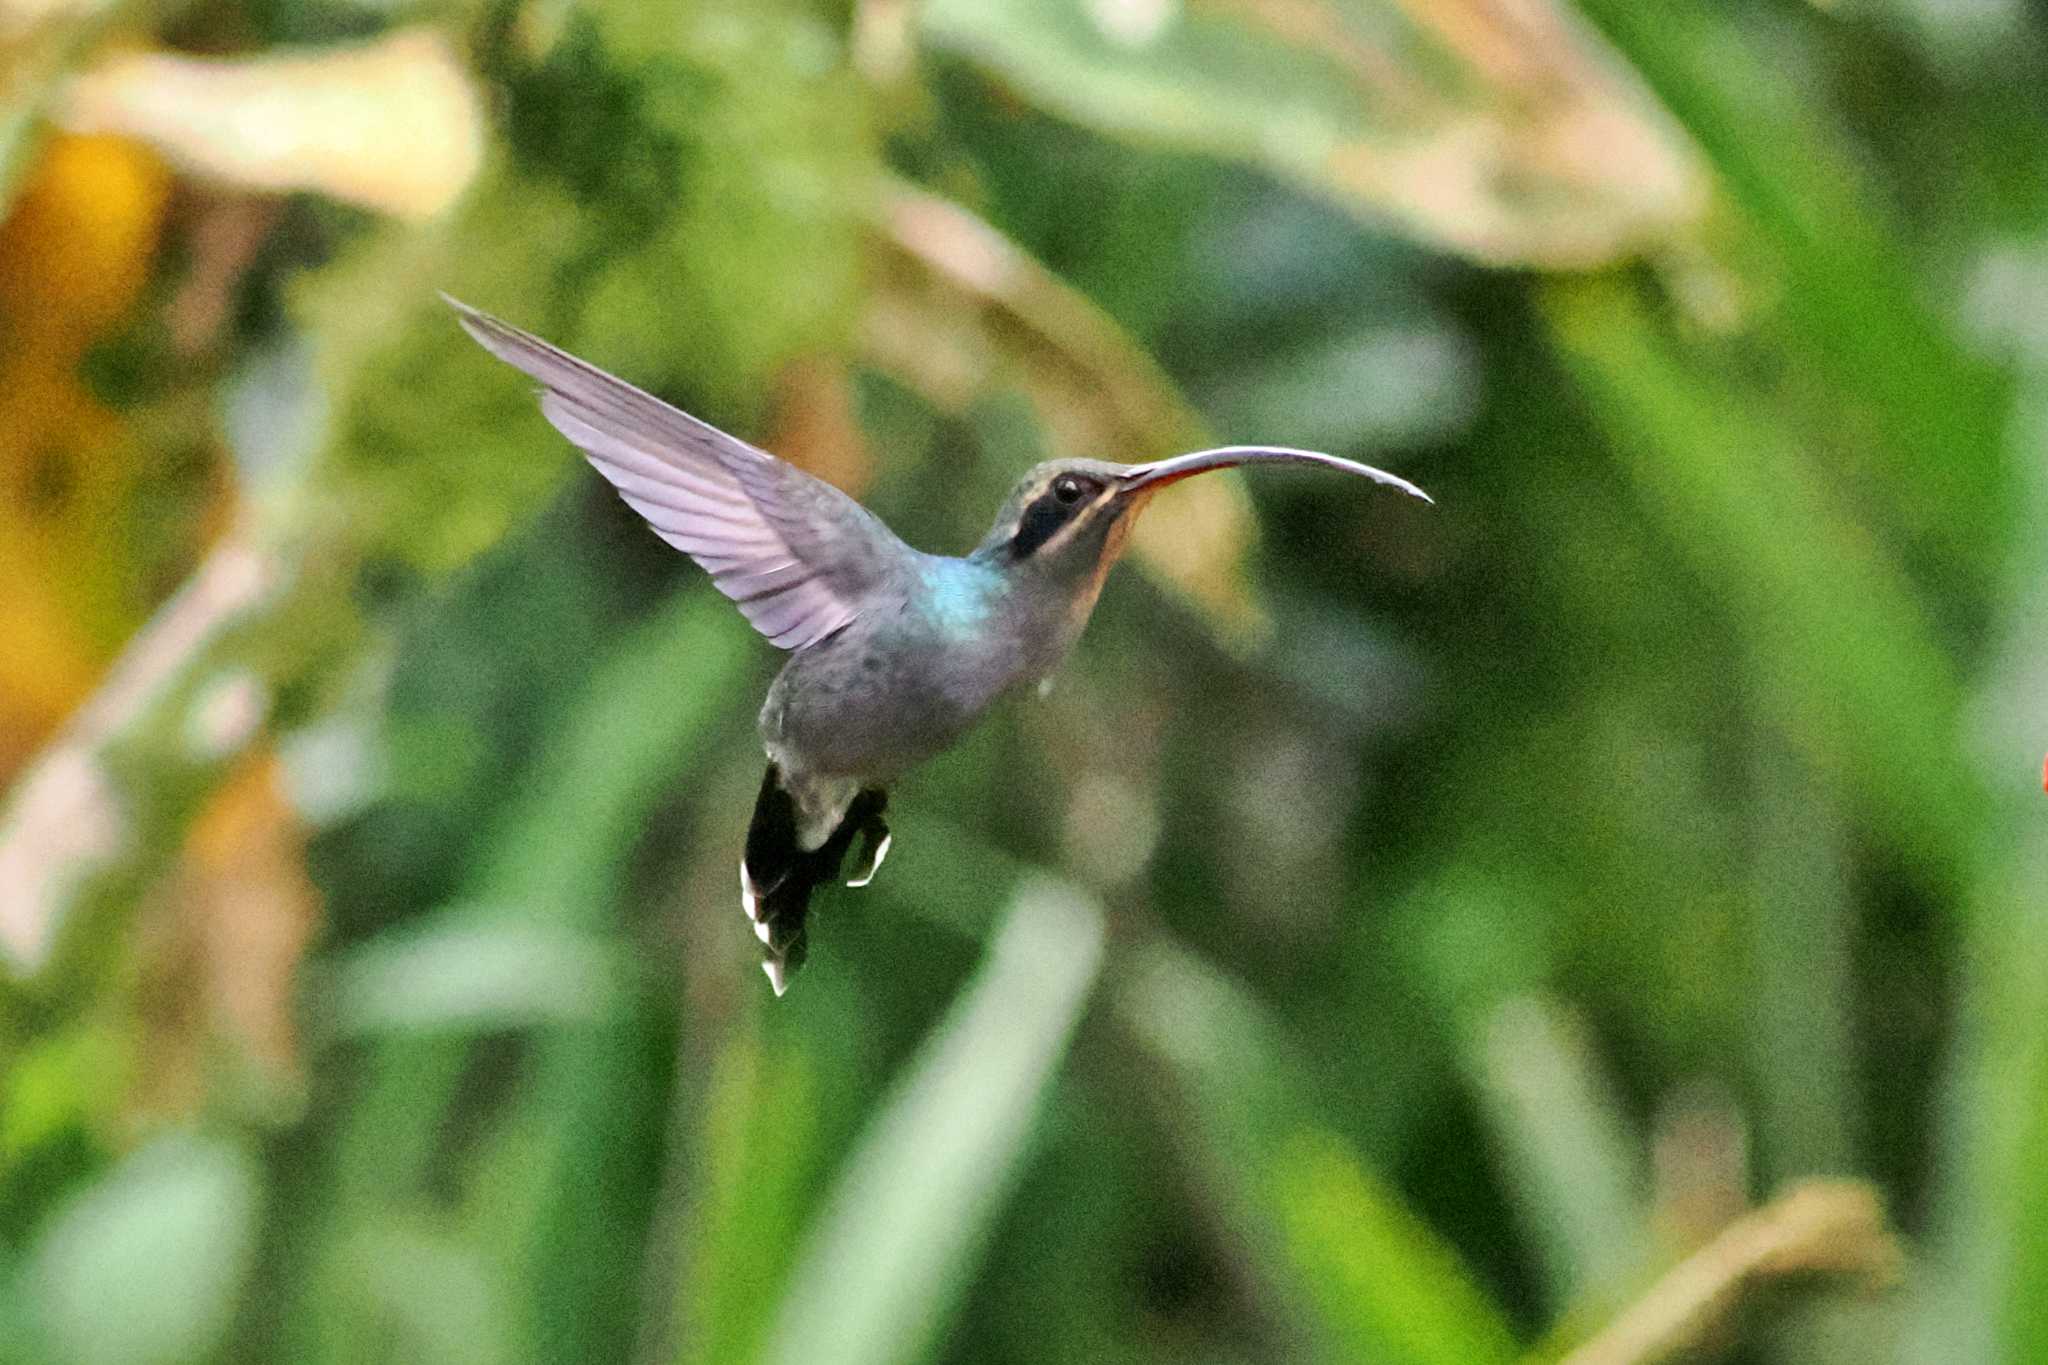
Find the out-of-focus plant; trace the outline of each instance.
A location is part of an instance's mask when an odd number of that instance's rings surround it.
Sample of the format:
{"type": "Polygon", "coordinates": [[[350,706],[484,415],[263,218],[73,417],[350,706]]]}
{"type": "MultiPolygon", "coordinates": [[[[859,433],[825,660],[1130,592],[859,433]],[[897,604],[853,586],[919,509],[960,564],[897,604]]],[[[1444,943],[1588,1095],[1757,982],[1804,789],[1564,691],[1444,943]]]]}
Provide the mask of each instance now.
{"type": "Polygon", "coordinates": [[[1474,0],[993,0],[460,6],[431,13],[291,4],[0,4],[0,856],[0,1356],[20,1360],[737,1359],[2033,1360],[2048,1351],[2039,950],[2043,363],[2041,24],[2021,9],[1566,6],[1474,0]],[[760,993],[730,874],[757,766],[747,714],[766,674],[743,624],[584,475],[513,377],[473,353],[436,291],[486,304],[842,483],[933,549],[971,545],[1019,466],[1053,452],[1140,458],[1226,438],[1326,445],[1416,474],[1436,509],[1203,479],[1162,497],[1067,675],[904,787],[884,878],[825,907],[817,966],[780,1005],[760,993]],[[1780,1282],[1887,1296],[1750,1294],[1780,1282]]]}

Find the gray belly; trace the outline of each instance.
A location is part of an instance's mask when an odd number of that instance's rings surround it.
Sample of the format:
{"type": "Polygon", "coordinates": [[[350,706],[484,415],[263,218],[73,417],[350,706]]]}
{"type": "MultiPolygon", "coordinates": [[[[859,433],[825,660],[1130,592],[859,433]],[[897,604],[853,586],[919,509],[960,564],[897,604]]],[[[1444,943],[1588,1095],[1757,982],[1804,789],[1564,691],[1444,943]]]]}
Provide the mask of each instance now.
{"type": "Polygon", "coordinates": [[[1015,663],[992,650],[977,652],[924,640],[879,639],[859,622],[839,635],[794,655],[772,684],[760,716],[760,731],[770,757],[787,771],[852,778],[877,786],[953,744],[1017,678],[1015,663]]]}

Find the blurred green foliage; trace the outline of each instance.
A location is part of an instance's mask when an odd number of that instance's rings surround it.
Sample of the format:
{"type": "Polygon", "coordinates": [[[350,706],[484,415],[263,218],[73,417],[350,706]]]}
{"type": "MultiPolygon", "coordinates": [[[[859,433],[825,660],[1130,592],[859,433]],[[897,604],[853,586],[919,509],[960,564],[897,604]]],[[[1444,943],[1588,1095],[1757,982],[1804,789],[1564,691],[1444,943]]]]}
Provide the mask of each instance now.
{"type": "Polygon", "coordinates": [[[2048,1345],[2048,853],[2040,762],[2048,737],[2048,21],[2018,4],[1503,5],[1492,0],[708,0],[413,7],[211,0],[107,15],[0,2],[0,184],[12,198],[0,271],[2,720],[17,782],[0,827],[0,1361],[675,1361],[2044,1361],[2048,1345]],[[1166,495],[1051,695],[1019,702],[894,793],[895,856],[872,888],[823,898],[811,966],[781,1002],[761,982],[732,876],[760,762],[751,719],[774,661],[731,608],[614,501],[436,300],[445,289],[849,485],[920,547],[964,550],[1022,466],[1053,451],[1141,460],[1211,437],[1322,446],[1414,476],[1436,508],[1284,477],[1166,495]],[[460,112],[368,139],[367,168],[295,156],[294,193],[165,173],[250,130],[207,108],[96,143],[69,134],[108,36],[190,54],[284,55],[267,117],[345,123],[418,75],[415,22],[462,56],[484,152],[446,157],[450,208],[365,189],[463,143],[460,112]],[[1869,1182],[1905,1240],[1903,1265],[1852,1198],[1814,1225],[1759,1204],[1820,1174],[1869,1182]],[[107,621],[139,632],[89,707],[60,732],[49,699],[106,668],[107,621]],[[300,99],[338,43],[359,105],[300,99]],[[137,546],[93,521],[110,504],[158,531],[137,546]]]}

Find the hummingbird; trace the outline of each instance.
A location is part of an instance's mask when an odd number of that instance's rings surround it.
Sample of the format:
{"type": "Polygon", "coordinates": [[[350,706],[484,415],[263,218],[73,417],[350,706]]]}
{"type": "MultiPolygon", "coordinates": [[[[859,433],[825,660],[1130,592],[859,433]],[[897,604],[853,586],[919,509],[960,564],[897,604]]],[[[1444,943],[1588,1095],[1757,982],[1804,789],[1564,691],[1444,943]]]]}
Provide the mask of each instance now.
{"type": "Polygon", "coordinates": [[[848,852],[859,847],[847,886],[867,886],[890,849],[886,788],[905,772],[952,745],[1002,697],[1046,680],[1075,644],[1142,508],[1165,486],[1199,474],[1246,465],[1312,465],[1360,476],[1431,502],[1414,483],[1373,467],[1319,452],[1282,447],[1226,446],[1133,465],[1076,457],[1039,464],[1021,477],[978,546],[959,558],[914,550],[848,494],[524,331],[445,295],[466,332],[486,350],[539,383],[539,409],[665,542],[694,559],[762,636],[791,655],[769,688],[757,725],[768,761],[746,837],[740,873],[741,904],[763,951],[763,968],[778,998],[807,957],[806,915],[813,890],[839,878],[848,852]]]}

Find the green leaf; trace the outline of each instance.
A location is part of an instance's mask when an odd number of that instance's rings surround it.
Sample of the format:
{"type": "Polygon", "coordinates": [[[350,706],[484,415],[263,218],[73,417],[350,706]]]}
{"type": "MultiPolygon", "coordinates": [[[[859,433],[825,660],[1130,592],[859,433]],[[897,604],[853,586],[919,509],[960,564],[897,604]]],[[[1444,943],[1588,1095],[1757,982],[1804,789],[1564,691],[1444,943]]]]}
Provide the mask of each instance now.
{"type": "Polygon", "coordinates": [[[177,1134],[162,1137],[124,1159],[54,1215],[33,1250],[26,1272],[51,1359],[81,1365],[146,1365],[190,1360],[210,1353],[223,1339],[254,1257],[262,1190],[258,1165],[240,1145],[217,1138],[177,1134]]]}
{"type": "Polygon", "coordinates": [[[676,1307],[682,1361],[705,1365],[758,1358],[807,1212],[811,1176],[827,1154],[819,1135],[820,1094],[810,1053],[799,1045],[771,1046],[751,1032],[736,1035],[716,1059],[703,1100],[704,1150],[694,1172],[702,1185],[699,1211],[676,1307]]]}
{"type": "Polygon", "coordinates": [[[1479,1101],[1501,1150],[1510,1190],[1533,1232],[1535,1250],[1546,1271],[1554,1309],[1582,1308],[1588,1297],[1601,1304],[1613,1303],[1636,1282],[1652,1251],[1638,1154],[1644,1143],[1624,1122],[1622,1107],[1596,1064],[1588,1036],[1575,1017],[1548,998],[1527,996],[1505,1000],[1472,1027],[1467,1059],[1479,1101]]]}
{"type": "Polygon", "coordinates": [[[1648,512],[1694,567],[1747,647],[1754,697],[1799,754],[1849,790],[1902,851],[1938,882],[1952,886],[1974,844],[1978,793],[1955,748],[1960,705],[1959,679],[1911,582],[1850,509],[1788,425],[1774,420],[1770,400],[1730,374],[1713,354],[1688,349],[1653,321],[1645,299],[1616,279],[1551,285],[1543,300],[1552,338],[1648,512]]]}
{"type": "Polygon", "coordinates": [[[770,1361],[878,1365],[923,1359],[931,1352],[979,1259],[993,1219],[1028,1149],[1032,1123],[1094,981],[1103,952],[1100,912],[1059,885],[1035,882],[1020,891],[975,978],[922,1048],[850,1157],[808,1238],[789,1285],[766,1356],[770,1361]]]}
{"type": "Polygon", "coordinates": [[[474,874],[474,900],[562,917],[567,924],[600,925],[621,864],[640,837],[647,811],[720,715],[728,711],[758,645],[727,600],[702,587],[678,594],[594,667],[512,798],[500,807],[500,827],[487,843],[494,856],[474,874]]]}
{"type": "MultiPolygon", "coordinates": [[[[577,301],[586,329],[572,339],[606,338],[600,362],[625,375],[676,374],[702,396],[710,415],[756,415],[783,365],[803,355],[842,352],[850,342],[859,293],[863,220],[882,170],[865,89],[848,62],[842,37],[808,0],[705,0],[678,8],[626,2],[597,6],[608,65],[635,101],[623,146],[588,159],[615,172],[654,182],[643,241],[614,246],[587,264],[593,276],[577,301]]],[[[587,84],[573,78],[562,85],[555,116],[578,138],[592,117],[587,84]]],[[[536,168],[546,174],[577,173],[555,161],[536,168]]],[[[597,205],[618,216],[619,197],[611,193],[597,205]]]]}
{"type": "Polygon", "coordinates": [[[1907,254],[1907,234],[1888,220],[1886,188],[1865,175],[1866,152],[1849,138],[1801,72],[1812,53],[1791,45],[1769,50],[1727,10],[1711,6],[1644,7],[1626,0],[1590,0],[1584,7],[1684,123],[1774,258],[1768,273],[1749,261],[1750,290],[1785,295],[1785,305],[1765,322],[1778,365],[1809,372],[1802,386],[1819,398],[1807,420],[1818,439],[1840,441],[1839,459],[1865,467],[1880,479],[1900,529],[1927,540],[1980,591],[1994,574],[2002,520],[2012,505],[2005,483],[2005,400],[1998,377],[1966,354],[1949,333],[1949,321],[1927,305],[1937,273],[1907,254]]]}
{"type": "Polygon", "coordinates": [[[1326,1332],[1333,1359],[1463,1365],[1512,1360],[1515,1347],[1498,1314],[1471,1283],[1457,1255],[1407,1208],[1397,1193],[1371,1174],[1341,1140],[1326,1132],[1304,1128],[1285,1137],[1271,1155],[1269,1197],[1292,1270],[1326,1332]]]}
{"type": "Polygon", "coordinates": [[[1406,1208],[1397,1194],[1330,1129],[1300,1068],[1272,1021],[1243,990],[1175,948],[1150,947],[1118,1003],[1129,1024],[1176,1080],[1196,1160],[1259,1267],[1294,1304],[1326,1358],[1418,1365],[1470,1365],[1515,1359],[1515,1341],[1500,1312],[1472,1280],[1455,1251],[1406,1208]]]}
{"type": "Polygon", "coordinates": [[[502,909],[454,907],[424,925],[393,930],[343,956],[332,969],[327,1014],[339,1036],[446,1029],[465,1032],[590,1021],[606,1015],[620,999],[620,967],[608,942],[545,923],[505,922],[502,909]]]}
{"type": "MultiPolygon", "coordinates": [[[[608,1353],[630,1329],[630,1299],[576,1300],[591,1273],[629,1274],[649,1212],[645,1201],[604,1174],[652,1140],[665,1075],[645,1063],[660,1031],[622,964],[616,933],[621,876],[654,808],[728,699],[753,640],[725,600],[707,592],[676,594],[592,667],[495,813],[482,858],[439,920],[409,935],[375,941],[343,964],[340,1025],[376,1031],[376,1044],[342,1130],[329,1185],[334,1223],[318,1241],[330,1250],[304,1350],[343,1360],[356,1348],[365,1273],[360,1258],[338,1250],[382,1227],[434,1180],[473,1194],[456,1246],[474,1256],[503,1337],[537,1351],[541,1340],[608,1353]],[[445,1132],[463,1097],[470,1036],[509,1023],[546,1023],[499,1121],[478,1150],[450,1163],[445,1132]]],[[[417,1324],[423,1340],[446,1327],[417,1324]]]]}
{"type": "Polygon", "coordinates": [[[1691,226],[1705,205],[1705,183],[1693,156],[1597,37],[1553,13],[1542,22],[1508,26],[1485,6],[1106,4],[1077,0],[931,0],[919,10],[927,42],[993,69],[1030,99],[1080,123],[1118,136],[1250,164],[1428,241],[1492,263],[1586,266],[1613,260],[1691,226]],[[1573,139],[1598,138],[1602,155],[1569,151],[1573,139]],[[1490,55],[1496,42],[1517,46],[1512,64],[1490,55]]]}

